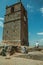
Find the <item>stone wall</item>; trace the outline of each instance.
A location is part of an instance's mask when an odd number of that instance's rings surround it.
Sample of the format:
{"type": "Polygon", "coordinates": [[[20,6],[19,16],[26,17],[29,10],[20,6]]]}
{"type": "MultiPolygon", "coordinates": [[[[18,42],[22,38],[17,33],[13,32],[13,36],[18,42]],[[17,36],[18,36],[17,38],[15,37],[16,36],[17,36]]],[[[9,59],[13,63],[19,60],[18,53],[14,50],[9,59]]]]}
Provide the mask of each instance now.
{"type": "Polygon", "coordinates": [[[27,13],[25,9],[22,4],[23,3],[17,3],[17,4],[10,6],[6,8],[6,12],[4,25],[4,29],[3,36],[3,40],[7,40],[9,42],[13,44],[14,42],[14,46],[16,44],[17,45],[21,44],[22,45],[27,45],[28,41],[28,24],[27,17],[27,13]],[[14,10],[14,11],[11,12],[11,9],[13,6],[14,10]],[[17,44],[17,42],[18,42],[18,43],[17,44]]]}
{"type": "Polygon", "coordinates": [[[21,40],[20,37],[21,25],[21,21],[19,20],[17,21],[8,22],[7,25],[5,22],[4,27],[4,32],[3,39],[6,40],[14,40],[12,41],[17,40],[15,41],[20,40],[21,40]]]}
{"type": "Polygon", "coordinates": [[[5,18],[5,22],[8,22],[14,20],[21,19],[21,11],[15,13],[13,13],[9,15],[6,15],[5,18]]]}
{"type": "Polygon", "coordinates": [[[14,12],[20,10],[21,10],[21,3],[18,3],[18,4],[7,7],[6,10],[6,14],[10,14],[11,12],[11,7],[13,6],[14,8],[14,12]]]}

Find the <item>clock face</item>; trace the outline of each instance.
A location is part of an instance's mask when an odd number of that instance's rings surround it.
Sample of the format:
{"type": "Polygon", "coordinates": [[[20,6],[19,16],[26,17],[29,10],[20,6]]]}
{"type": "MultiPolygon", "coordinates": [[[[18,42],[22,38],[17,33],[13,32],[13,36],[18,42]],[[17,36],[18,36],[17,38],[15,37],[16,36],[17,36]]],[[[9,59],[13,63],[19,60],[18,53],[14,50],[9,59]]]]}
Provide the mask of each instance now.
{"type": "Polygon", "coordinates": [[[26,17],[24,15],[24,21],[26,21],[26,17]]]}

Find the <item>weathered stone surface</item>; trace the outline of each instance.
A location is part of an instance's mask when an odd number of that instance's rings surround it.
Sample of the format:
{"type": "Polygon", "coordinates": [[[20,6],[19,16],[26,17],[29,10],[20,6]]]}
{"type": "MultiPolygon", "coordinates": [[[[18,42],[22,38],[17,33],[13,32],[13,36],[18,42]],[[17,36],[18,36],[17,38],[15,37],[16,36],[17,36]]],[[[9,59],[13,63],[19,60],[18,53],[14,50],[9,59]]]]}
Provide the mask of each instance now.
{"type": "Polygon", "coordinates": [[[8,42],[10,42],[10,45],[11,43],[18,46],[18,45],[28,45],[28,21],[27,21],[27,14],[25,8],[23,7],[22,3],[18,3],[19,4],[13,5],[6,8],[5,22],[4,22],[3,40],[6,40],[9,41],[7,42],[9,44],[8,42]],[[12,8],[13,7],[13,10],[11,11],[12,8]],[[14,11],[13,10],[14,10],[14,11]]]}

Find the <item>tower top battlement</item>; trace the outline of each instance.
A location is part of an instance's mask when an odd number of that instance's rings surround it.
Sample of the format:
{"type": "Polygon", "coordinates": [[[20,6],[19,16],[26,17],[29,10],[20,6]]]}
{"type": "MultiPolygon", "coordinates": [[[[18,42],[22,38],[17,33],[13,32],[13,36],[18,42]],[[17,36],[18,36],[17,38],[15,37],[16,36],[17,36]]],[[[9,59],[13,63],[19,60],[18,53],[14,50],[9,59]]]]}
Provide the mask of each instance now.
{"type": "Polygon", "coordinates": [[[6,6],[6,9],[13,7],[20,4],[20,6],[22,6],[26,12],[27,12],[27,11],[22,3],[23,2],[18,2],[12,5],[6,6]]]}

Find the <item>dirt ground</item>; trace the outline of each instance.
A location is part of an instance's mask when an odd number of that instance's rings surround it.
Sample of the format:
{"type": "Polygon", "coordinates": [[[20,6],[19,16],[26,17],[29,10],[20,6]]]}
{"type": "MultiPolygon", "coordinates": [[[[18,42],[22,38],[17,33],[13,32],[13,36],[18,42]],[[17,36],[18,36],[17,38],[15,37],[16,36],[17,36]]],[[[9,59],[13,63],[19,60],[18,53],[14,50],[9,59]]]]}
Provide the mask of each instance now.
{"type": "Polygon", "coordinates": [[[0,65],[43,65],[43,61],[37,60],[28,59],[24,58],[14,57],[19,55],[21,55],[16,53],[14,55],[9,57],[9,59],[6,59],[6,57],[0,56],[0,65]]]}

